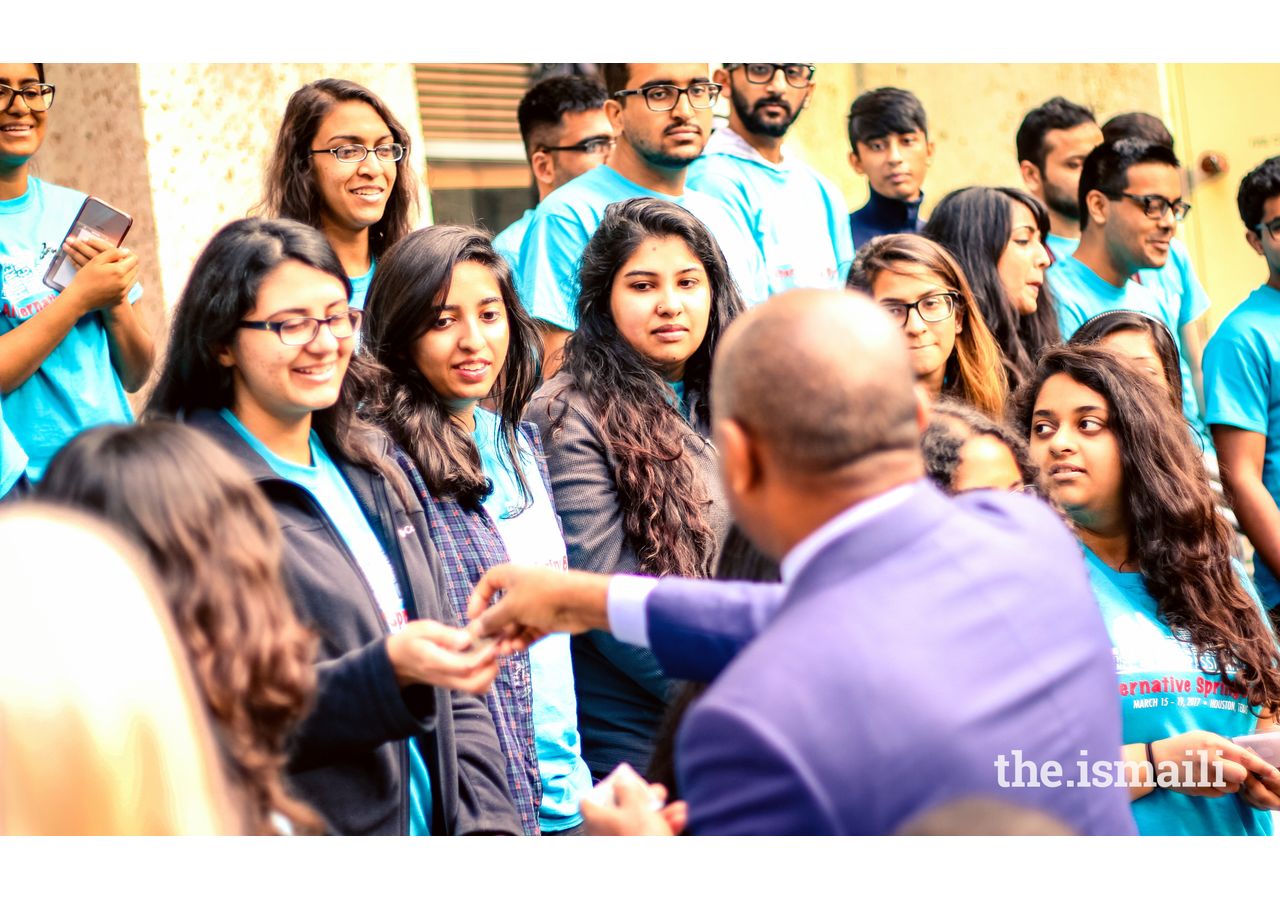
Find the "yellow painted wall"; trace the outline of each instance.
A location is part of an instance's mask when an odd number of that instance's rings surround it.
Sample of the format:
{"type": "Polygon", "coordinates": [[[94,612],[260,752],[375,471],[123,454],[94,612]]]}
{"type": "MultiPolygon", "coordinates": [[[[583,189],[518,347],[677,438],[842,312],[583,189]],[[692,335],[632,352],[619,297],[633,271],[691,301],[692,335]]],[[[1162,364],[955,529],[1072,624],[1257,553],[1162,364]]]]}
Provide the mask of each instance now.
{"type": "Polygon", "coordinates": [[[1246,243],[1236,204],[1237,191],[1244,176],[1265,159],[1280,154],[1280,65],[1181,64],[1166,66],[1176,149],[1193,178],[1189,199],[1194,208],[1181,227],[1198,272],[1211,299],[1210,326],[1215,327],[1227,313],[1266,278],[1265,264],[1246,243]],[[1206,176],[1197,163],[1208,152],[1226,159],[1227,171],[1219,176],[1206,176]]]}

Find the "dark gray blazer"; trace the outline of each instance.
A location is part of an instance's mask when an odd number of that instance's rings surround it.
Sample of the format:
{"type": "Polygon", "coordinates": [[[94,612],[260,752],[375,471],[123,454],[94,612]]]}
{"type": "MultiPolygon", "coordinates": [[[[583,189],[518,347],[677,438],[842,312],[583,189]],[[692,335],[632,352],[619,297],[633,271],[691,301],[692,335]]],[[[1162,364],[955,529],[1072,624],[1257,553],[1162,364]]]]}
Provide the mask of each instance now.
{"type": "MultiPolygon", "coordinates": [[[[556,506],[562,525],[571,567],[601,573],[637,573],[639,558],[624,534],[622,509],[618,505],[616,478],[617,463],[586,400],[568,373],[561,372],[543,385],[533,397],[526,418],[535,423],[543,435],[556,506]]],[[[647,767],[654,738],[668,699],[669,684],[651,651],[621,643],[605,632],[595,631],[573,638],[573,658],[583,756],[597,780],[624,760],[643,773],[647,767]]],[[[730,516],[719,478],[716,452],[706,434],[690,426],[684,443],[712,498],[706,515],[715,535],[717,556],[729,528],[730,516]]]]}

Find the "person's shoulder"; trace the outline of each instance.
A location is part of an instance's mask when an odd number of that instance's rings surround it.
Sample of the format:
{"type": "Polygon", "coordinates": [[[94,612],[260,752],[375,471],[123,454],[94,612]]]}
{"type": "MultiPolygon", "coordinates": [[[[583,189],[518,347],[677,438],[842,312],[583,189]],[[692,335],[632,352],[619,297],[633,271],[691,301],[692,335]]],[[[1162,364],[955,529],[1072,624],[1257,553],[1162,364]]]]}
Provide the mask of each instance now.
{"type": "Polygon", "coordinates": [[[553,421],[569,410],[585,414],[586,406],[586,397],[578,388],[575,380],[571,374],[561,370],[550,379],[542,383],[532,396],[526,412],[527,421],[535,425],[545,436],[548,422],[553,421]]]}
{"type": "Polygon", "coordinates": [[[60,215],[64,213],[74,215],[87,199],[88,195],[76,189],[46,181],[34,176],[30,176],[28,190],[36,204],[47,210],[55,212],[60,215]]]}
{"type": "Polygon", "coordinates": [[[993,546],[991,530],[999,532],[999,556],[1011,559],[1017,558],[1014,547],[1020,546],[1036,555],[1052,556],[1063,551],[1073,558],[1078,555],[1078,543],[1061,518],[1046,502],[1031,496],[991,490],[963,492],[951,500],[957,516],[967,520],[967,524],[960,524],[960,534],[965,535],[977,545],[993,546]]]}

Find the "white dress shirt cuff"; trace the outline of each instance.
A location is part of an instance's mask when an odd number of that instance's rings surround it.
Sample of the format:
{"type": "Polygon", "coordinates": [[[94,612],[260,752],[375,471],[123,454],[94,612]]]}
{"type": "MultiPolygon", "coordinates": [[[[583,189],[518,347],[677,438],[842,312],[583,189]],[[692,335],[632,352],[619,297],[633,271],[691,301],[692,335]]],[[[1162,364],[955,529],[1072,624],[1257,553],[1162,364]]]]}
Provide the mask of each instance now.
{"type": "Polygon", "coordinates": [[[659,580],[653,577],[620,574],[611,577],[607,595],[607,615],[610,631],[614,637],[623,642],[645,648],[649,647],[647,623],[647,600],[659,580]]]}

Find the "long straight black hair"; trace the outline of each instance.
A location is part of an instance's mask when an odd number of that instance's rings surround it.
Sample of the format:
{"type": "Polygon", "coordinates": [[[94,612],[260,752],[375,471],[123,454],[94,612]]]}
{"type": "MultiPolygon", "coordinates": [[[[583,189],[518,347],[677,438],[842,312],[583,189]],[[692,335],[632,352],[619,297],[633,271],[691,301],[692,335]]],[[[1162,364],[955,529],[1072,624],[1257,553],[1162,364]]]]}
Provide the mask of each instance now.
{"type": "Polygon", "coordinates": [[[951,252],[963,269],[982,316],[1002,352],[1011,388],[1015,388],[1033,371],[1036,361],[1045,349],[1061,343],[1056,304],[1046,281],[1040,288],[1036,311],[1030,315],[1019,315],[1007,293],[996,269],[1011,237],[1013,203],[1021,203],[1033,214],[1043,242],[1050,226],[1047,207],[1037,198],[1014,188],[969,187],[951,192],[940,201],[922,232],[951,252]]]}
{"type": "Polygon", "coordinates": [[[491,395],[501,419],[501,433],[512,469],[520,483],[526,505],[533,500],[519,461],[517,426],[538,383],[537,368],[542,346],[536,326],[518,298],[509,264],[492,247],[488,234],[475,228],[443,224],[415,231],[396,244],[379,264],[367,295],[363,346],[373,362],[376,385],[366,411],[413,459],[434,496],[456,498],[459,502],[476,508],[490,491],[473,437],[462,429],[414,361],[414,347],[438,319],[449,292],[455,267],[462,262],[476,262],[490,271],[498,285],[509,326],[509,346],[501,370],[491,395]]]}

